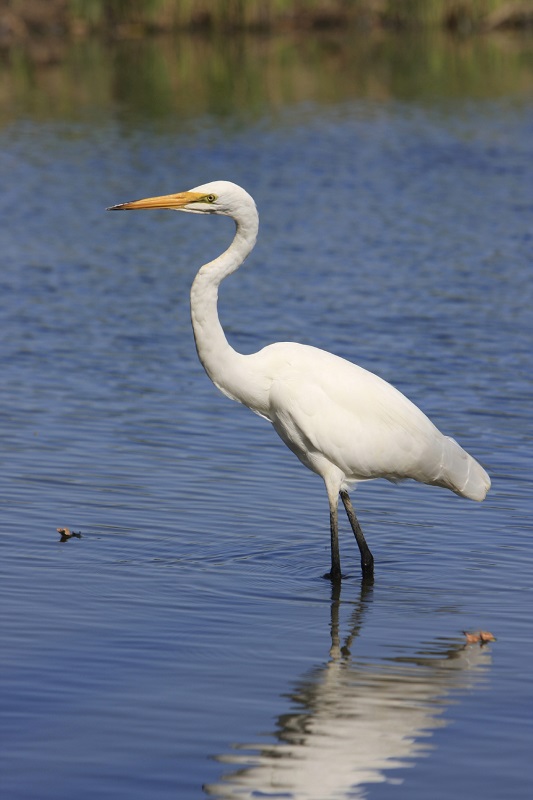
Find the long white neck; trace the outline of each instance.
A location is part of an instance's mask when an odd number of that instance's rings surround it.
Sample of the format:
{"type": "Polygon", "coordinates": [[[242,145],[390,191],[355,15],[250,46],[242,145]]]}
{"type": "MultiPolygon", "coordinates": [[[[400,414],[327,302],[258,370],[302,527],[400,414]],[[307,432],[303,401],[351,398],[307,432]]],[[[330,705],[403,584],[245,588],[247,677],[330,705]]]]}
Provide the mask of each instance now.
{"type": "Polygon", "coordinates": [[[255,410],[258,400],[254,401],[254,396],[257,392],[255,381],[251,381],[245,363],[248,357],[240,354],[231,347],[227,340],[219,319],[217,306],[218,296],[218,288],[222,280],[238,269],[255,245],[258,231],[258,216],[254,203],[235,219],[236,227],[236,234],[229,248],[217,258],[201,267],[193,283],[190,296],[192,325],[199,359],[211,380],[224,394],[233,399],[251,406],[255,410]]]}

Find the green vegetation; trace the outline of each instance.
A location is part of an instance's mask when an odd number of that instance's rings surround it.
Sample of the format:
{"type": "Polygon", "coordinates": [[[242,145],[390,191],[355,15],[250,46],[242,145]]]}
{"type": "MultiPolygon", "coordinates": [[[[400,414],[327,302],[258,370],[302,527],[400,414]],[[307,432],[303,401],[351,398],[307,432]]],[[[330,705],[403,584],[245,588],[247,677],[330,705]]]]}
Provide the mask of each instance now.
{"type": "Polygon", "coordinates": [[[126,122],[133,119],[149,120],[152,125],[178,129],[205,114],[236,119],[276,115],[299,103],[324,106],[362,98],[381,104],[400,99],[440,107],[448,98],[491,99],[503,96],[519,98],[533,96],[533,37],[518,37],[505,34],[464,38],[437,31],[405,32],[399,33],[378,30],[369,35],[332,31],[309,34],[296,31],[267,37],[244,33],[229,36],[204,34],[150,37],[107,42],[99,36],[64,42],[60,50],[46,51],[38,48],[34,57],[28,47],[13,47],[7,60],[0,64],[0,126],[20,117],[38,120],[108,119],[111,114],[126,122]],[[36,57],[48,53],[48,60],[36,57]]]}
{"type": "Polygon", "coordinates": [[[523,96],[533,94],[533,36],[498,31],[487,35],[456,35],[475,31],[480,26],[493,29],[518,17],[518,9],[533,11],[533,0],[518,3],[496,0],[45,0],[0,0],[0,125],[23,115],[35,119],[75,119],[108,115],[111,110],[160,122],[190,119],[204,114],[260,116],[298,103],[329,104],[360,97],[371,100],[408,99],[431,103],[450,97],[487,98],[503,95],[523,96]]]}
{"type": "Polygon", "coordinates": [[[149,32],[174,31],[186,29],[221,30],[269,30],[341,28],[348,26],[369,29],[380,27],[408,28],[437,27],[458,30],[465,33],[481,29],[507,26],[522,27],[533,24],[533,0],[411,0],[46,0],[0,0],[0,44],[37,34],[60,32],[80,36],[98,31],[116,37],[131,37],[149,32]]]}

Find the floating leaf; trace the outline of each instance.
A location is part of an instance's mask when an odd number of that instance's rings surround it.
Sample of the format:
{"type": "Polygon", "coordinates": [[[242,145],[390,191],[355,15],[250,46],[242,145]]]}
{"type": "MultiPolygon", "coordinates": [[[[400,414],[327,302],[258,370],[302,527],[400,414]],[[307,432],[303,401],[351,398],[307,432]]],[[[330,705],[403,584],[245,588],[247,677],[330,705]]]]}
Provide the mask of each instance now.
{"type": "Polygon", "coordinates": [[[478,643],[482,645],[491,642],[496,641],[496,637],[491,633],[487,631],[482,631],[472,632],[462,631],[466,637],[467,644],[474,644],[478,643]]]}
{"type": "Polygon", "coordinates": [[[62,528],[58,527],[56,530],[61,535],[60,541],[63,542],[67,541],[71,538],[82,538],[81,532],[74,532],[67,528],[62,528]]]}

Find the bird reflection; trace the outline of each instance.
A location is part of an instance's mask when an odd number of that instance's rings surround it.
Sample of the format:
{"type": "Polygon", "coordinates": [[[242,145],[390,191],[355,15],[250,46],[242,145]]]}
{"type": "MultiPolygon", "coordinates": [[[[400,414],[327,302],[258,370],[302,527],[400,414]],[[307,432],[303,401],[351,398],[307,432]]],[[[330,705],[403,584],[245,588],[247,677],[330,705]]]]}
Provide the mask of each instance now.
{"type": "MultiPolygon", "coordinates": [[[[342,640],[339,620],[340,584],[332,587],[331,618],[331,646],[327,663],[315,669],[300,680],[290,694],[294,710],[277,718],[276,743],[265,745],[237,745],[233,754],[216,757],[221,763],[234,765],[234,769],[223,777],[219,783],[203,787],[208,796],[218,798],[287,797],[296,800],[322,800],[335,797],[365,798],[369,784],[393,780],[386,775],[389,770],[410,766],[431,747],[428,741],[432,730],[447,723],[440,716],[447,704],[451,702],[450,694],[473,687],[481,678],[492,661],[488,647],[436,640],[411,657],[392,658],[374,664],[351,658],[351,649],[360,629],[371,598],[372,588],[364,585],[351,617],[348,635],[342,640]]],[[[396,773],[393,782],[400,782],[396,773]]]]}

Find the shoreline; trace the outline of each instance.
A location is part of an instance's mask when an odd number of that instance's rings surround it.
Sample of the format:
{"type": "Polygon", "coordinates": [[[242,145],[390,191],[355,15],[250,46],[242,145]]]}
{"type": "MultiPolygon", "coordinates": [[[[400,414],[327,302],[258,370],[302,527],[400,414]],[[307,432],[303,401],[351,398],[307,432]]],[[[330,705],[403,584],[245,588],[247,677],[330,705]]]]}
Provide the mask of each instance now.
{"type": "Polygon", "coordinates": [[[49,0],[45,6],[40,0],[19,0],[15,6],[0,1],[0,47],[4,48],[46,38],[84,38],[99,34],[114,39],[136,38],[164,33],[171,34],[191,32],[207,33],[255,32],[259,34],[273,34],[283,32],[316,32],[352,29],[356,31],[439,29],[464,35],[497,30],[533,31],[533,0],[470,2],[453,3],[448,0],[404,4],[404,9],[386,0],[370,0],[348,3],[338,0],[312,0],[304,5],[296,0],[274,3],[257,0],[238,3],[214,3],[207,0],[183,0],[178,3],[168,0],[146,3],[140,1],[119,7],[102,1],[85,5],[65,0],[49,0]]]}

